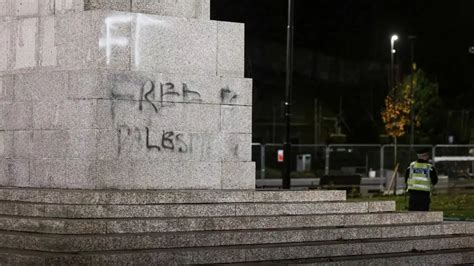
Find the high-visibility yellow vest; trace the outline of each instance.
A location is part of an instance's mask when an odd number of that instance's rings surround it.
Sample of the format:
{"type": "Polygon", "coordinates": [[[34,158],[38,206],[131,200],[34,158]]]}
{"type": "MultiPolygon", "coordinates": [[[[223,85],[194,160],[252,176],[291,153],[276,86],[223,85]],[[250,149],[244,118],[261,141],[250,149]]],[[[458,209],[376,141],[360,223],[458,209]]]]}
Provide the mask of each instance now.
{"type": "Polygon", "coordinates": [[[430,175],[430,170],[432,167],[432,165],[428,163],[422,163],[415,161],[410,164],[409,171],[410,171],[409,176],[407,180],[407,190],[414,190],[431,192],[432,186],[430,175]]]}

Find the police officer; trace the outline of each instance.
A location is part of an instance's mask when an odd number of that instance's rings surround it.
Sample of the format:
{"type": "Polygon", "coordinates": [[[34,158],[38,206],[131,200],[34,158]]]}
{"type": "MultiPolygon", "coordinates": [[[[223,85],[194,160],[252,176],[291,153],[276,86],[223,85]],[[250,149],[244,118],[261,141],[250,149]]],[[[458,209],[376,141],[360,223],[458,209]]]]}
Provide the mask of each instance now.
{"type": "Polygon", "coordinates": [[[408,211],[429,211],[430,199],[432,188],[438,181],[438,177],[435,169],[429,162],[429,148],[424,148],[416,150],[418,159],[410,164],[406,171],[405,176],[405,181],[407,185],[407,192],[409,196],[409,204],[408,211]]]}

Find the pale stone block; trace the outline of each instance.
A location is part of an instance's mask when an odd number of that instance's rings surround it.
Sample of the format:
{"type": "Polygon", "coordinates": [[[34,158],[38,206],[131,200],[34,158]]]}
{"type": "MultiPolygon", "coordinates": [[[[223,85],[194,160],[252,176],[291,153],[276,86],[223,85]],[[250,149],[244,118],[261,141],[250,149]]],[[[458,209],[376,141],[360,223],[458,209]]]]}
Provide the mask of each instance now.
{"type": "Polygon", "coordinates": [[[63,120],[61,117],[63,116],[64,102],[36,102],[33,106],[33,127],[36,129],[61,129],[63,126],[62,122],[63,120]]]}
{"type": "Polygon", "coordinates": [[[58,102],[67,98],[68,90],[68,73],[64,71],[55,71],[53,72],[43,72],[23,74],[18,74],[15,81],[14,96],[15,101],[39,101],[58,102]]]}
{"type": "Polygon", "coordinates": [[[217,47],[218,47],[217,56],[218,65],[217,72],[218,76],[223,76],[244,77],[245,43],[245,33],[244,24],[225,22],[217,22],[217,36],[218,40],[217,47]]]}
{"type": "Polygon", "coordinates": [[[96,174],[97,173],[96,169],[97,165],[96,165],[95,161],[90,160],[74,159],[67,159],[66,162],[66,174],[64,178],[60,181],[60,186],[64,188],[90,189],[96,189],[96,179],[98,178],[96,174]]]}
{"type": "Polygon", "coordinates": [[[3,17],[7,16],[11,16],[12,14],[12,9],[11,0],[0,0],[0,18],[3,17]]]}
{"type": "Polygon", "coordinates": [[[5,157],[6,159],[6,147],[9,146],[9,143],[7,143],[7,135],[6,131],[0,131],[0,158],[4,159],[5,157]]]}
{"type": "Polygon", "coordinates": [[[132,8],[132,12],[141,13],[158,14],[164,16],[169,16],[191,18],[205,19],[210,20],[210,5],[209,0],[205,1],[201,0],[166,0],[162,1],[144,0],[133,0],[131,8],[132,8]]]}
{"type": "Polygon", "coordinates": [[[0,173],[2,173],[0,176],[0,186],[10,186],[25,187],[29,186],[30,171],[29,160],[5,159],[0,161],[0,173]]]}
{"type": "Polygon", "coordinates": [[[69,140],[69,136],[67,131],[59,130],[43,130],[39,131],[33,131],[33,153],[34,158],[38,159],[42,159],[65,158],[67,144],[69,140]]]}
{"type": "Polygon", "coordinates": [[[141,189],[220,189],[220,179],[221,167],[219,163],[197,162],[165,162],[157,163],[156,161],[138,160],[126,160],[102,161],[97,161],[97,184],[96,188],[141,189]]]}
{"type": "Polygon", "coordinates": [[[69,100],[64,102],[63,109],[63,113],[60,119],[64,119],[61,121],[61,125],[68,129],[89,129],[96,128],[97,126],[96,120],[97,104],[96,100],[69,100]]]}
{"type": "Polygon", "coordinates": [[[0,120],[3,121],[3,126],[0,121],[1,129],[16,130],[24,130],[32,128],[33,120],[32,107],[31,103],[27,102],[15,102],[13,103],[0,103],[0,109],[3,109],[0,115],[0,120]]]}
{"type": "Polygon", "coordinates": [[[39,66],[45,67],[50,66],[57,66],[57,52],[55,42],[55,17],[44,17],[39,19],[40,29],[40,33],[39,31],[40,36],[39,59],[39,66]]]}
{"type": "Polygon", "coordinates": [[[6,103],[0,102],[0,130],[6,130],[7,128],[7,113],[10,108],[9,108],[11,104],[10,103],[6,103]]]}
{"type": "Polygon", "coordinates": [[[99,12],[78,12],[80,13],[75,13],[60,15],[55,16],[55,44],[59,46],[62,45],[73,43],[82,39],[87,39],[96,38],[100,32],[103,22],[104,18],[99,16],[99,12]]]}
{"type": "Polygon", "coordinates": [[[9,102],[13,101],[14,78],[14,76],[12,75],[6,75],[4,76],[0,76],[0,102],[9,102]]]}
{"type": "Polygon", "coordinates": [[[255,162],[222,162],[222,189],[255,189],[255,181],[256,177],[255,172],[255,162]]]}
{"type": "Polygon", "coordinates": [[[72,42],[65,44],[59,44],[56,46],[57,60],[57,67],[65,69],[90,68],[94,69],[99,67],[100,65],[97,58],[99,57],[99,52],[98,48],[91,45],[96,42],[95,38],[87,37],[89,38],[78,39],[72,42]]]}
{"type": "Polygon", "coordinates": [[[84,10],[92,10],[101,9],[105,10],[126,11],[131,11],[131,5],[132,1],[130,0],[87,0],[85,1],[84,2],[84,10]]]}
{"type": "Polygon", "coordinates": [[[5,71],[11,68],[12,56],[13,55],[12,50],[12,43],[13,38],[12,36],[14,24],[13,22],[2,22],[4,23],[0,23],[0,36],[2,36],[2,38],[0,38],[0,71],[5,71]]]}
{"type": "Polygon", "coordinates": [[[14,145],[12,146],[13,156],[16,159],[28,159],[32,158],[33,152],[33,131],[14,131],[12,132],[13,136],[13,143],[14,145]]]}
{"type": "Polygon", "coordinates": [[[97,124],[98,128],[105,129],[124,127],[128,127],[132,128],[136,127],[143,128],[148,126],[150,122],[160,117],[160,115],[154,111],[151,105],[144,105],[143,111],[139,111],[139,102],[135,101],[115,100],[97,100],[97,121],[101,123],[97,124]],[[150,107],[145,109],[145,106],[149,106],[150,107]]]}
{"type": "Polygon", "coordinates": [[[131,174],[137,183],[133,185],[134,188],[141,189],[218,189],[221,187],[221,167],[220,163],[204,162],[181,162],[157,163],[154,161],[136,161],[133,165],[134,167],[131,174]]]}
{"type": "MultiPolygon", "coordinates": [[[[98,32],[99,34],[99,52],[97,58],[97,62],[101,68],[106,68],[128,70],[130,69],[131,55],[131,49],[133,49],[133,45],[131,35],[134,15],[132,13],[114,12],[98,12],[96,13],[91,13],[96,27],[100,27],[98,32]]],[[[97,49],[96,43],[92,43],[92,49],[97,49]]]]}
{"type": "Polygon", "coordinates": [[[221,77],[220,80],[220,84],[219,88],[221,88],[220,95],[220,104],[229,105],[242,105],[251,106],[253,101],[252,96],[252,80],[250,79],[233,78],[221,77]]]}
{"type": "Polygon", "coordinates": [[[250,162],[251,160],[251,142],[252,138],[251,134],[222,134],[223,138],[222,142],[217,145],[223,148],[221,154],[221,160],[227,162],[231,161],[235,161],[250,162]]]}
{"type": "Polygon", "coordinates": [[[244,106],[229,106],[221,105],[221,129],[223,132],[240,133],[252,133],[252,108],[244,106]]]}
{"type": "Polygon", "coordinates": [[[130,69],[130,29],[131,13],[126,13],[95,11],[90,12],[81,12],[74,14],[61,15],[56,17],[55,30],[55,42],[57,49],[57,64],[59,68],[74,69],[108,68],[119,69],[130,69]]]}
{"type": "MultiPolygon", "coordinates": [[[[121,132],[118,131],[118,129],[98,129],[96,135],[97,133],[97,143],[96,158],[99,160],[110,160],[120,158],[123,151],[117,147],[122,144],[118,141],[121,141],[121,132]]],[[[137,142],[131,141],[129,145],[125,148],[131,149],[137,142]]],[[[126,137],[128,141],[128,133],[125,133],[126,137]]],[[[138,136],[142,139],[141,133],[140,132],[138,136]]],[[[128,153],[124,151],[124,155],[128,153]]],[[[140,145],[140,151],[142,148],[140,145]]],[[[142,142],[138,142],[140,144],[142,142]]]]}
{"type": "Polygon", "coordinates": [[[91,129],[96,127],[96,107],[97,105],[95,100],[65,100],[67,101],[55,102],[38,102],[34,104],[34,129],[91,129]]]}
{"type": "Polygon", "coordinates": [[[14,157],[13,148],[14,139],[13,135],[14,131],[0,131],[0,159],[5,159],[12,158],[14,157]]]}
{"type": "Polygon", "coordinates": [[[69,142],[67,143],[66,158],[79,158],[93,160],[96,158],[97,142],[97,130],[93,129],[78,129],[74,130],[69,130],[68,132],[69,138],[69,142]]]}
{"type": "Polygon", "coordinates": [[[15,41],[15,60],[14,69],[32,68],[36,67],[36,43],[37,39],[36,36],[38,33],[38,18],[29,18],[23,19],[17,21],[15,26],[15,32],[16,36],[15,41]]]}
{"type": "Polygon", "coordinates": [[[73,99],[86,99],[109,98],[110,93],[104,89],[102,89],[102,79],[104,83],[103,87],[106,86],[110,83],[107,79],[103,80],[108,75],[102,73],[102,72],[87,70],[81,71],[73,71],[69,72],[69,81],[68,98],[73,99]]]}
{"type": "Polygon", "coordinates": [[[200,19],[209,20],[210,18],[210,0],[195,0],[197,1],[196,6],[196,18],[200,19]]]}
{"type": "Polygon", "coordinates": [[[166,73],[176,73],[199,74],[215,75],[216,71],[216,64],[217,52],[216,48],[217,30],[217,24],[211,21],[178,19],[167,17],[151,16],[138,14],[134,16],[132,24],[132,63],[131,70],[155,71],[166,73]]]}
{"type": "Polygon", "coordinates": [[[133,189],[136,182],[131,172],[133,167],[133,161],[129,160],[97,160],[94,167],[94,174],[97,178],[95,183],[96,189],[112,188],[123,189],[133,189]]]}
{"type": "Polygon", "coordinates": [[[220,114],[220,109],[218,105],[192,104],[183,104],[182,116],[183,115],[182,121],[184,124],[184,130],[194,132],[205,132],[210,133],[219,132],[219,125],[218,121],[220,114]]]}
{"type": "Polygon", "coordinates": [[[54,13],[57,14],[63,14],[73,12],[77,12],[84,11],[85,3],[83,3],[88,1],[86,0],[52,0],[50,1],[54,1],[54,13]]]}
{"type": "Polygon", "coordinates": [[[15,16],[30,16],[39,15],[39,1],[37,0],[15,0],[15,16]]]}
{"type": "MultiPolygon", "coordinates": [[[[38,0],[39,4],[39,12],[40,16],[45,16],[54,15],[55,13],[55,7],[61,0],[38,0]]],[[[75,2],[79,0],[64,0],[67,1],[73,1],[75,2]]]]}
{"type": "Polygon", "coordinates": [[[30,185],[33,187],[47,187],[51,188],[54,187],[58,187],[59,181],[65,178],[66,172],[66,168],[65,161],[61,159],[43,159],[41,160],[32,160],[31,162],[32,166],[31,173],[30,185]]]}

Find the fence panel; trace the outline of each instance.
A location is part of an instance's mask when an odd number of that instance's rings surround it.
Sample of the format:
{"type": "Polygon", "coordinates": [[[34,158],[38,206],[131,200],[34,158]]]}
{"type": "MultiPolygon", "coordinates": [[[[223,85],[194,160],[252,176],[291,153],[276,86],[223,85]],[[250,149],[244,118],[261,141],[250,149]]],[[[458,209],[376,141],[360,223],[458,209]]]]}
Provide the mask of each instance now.
{"type": "Polygon", "coordinates": [[[375,144],[334,144],[328,146],[327,157],[327,162],[325,174],[360,174],[364,176],[368,176],[370,170],[376,170],[380,169],[380,155],[381,145],[375,144]]]}
{"type": "MultiPolygon", "coordinates": [[[[406,168],[408,167],[411,162],[417,159],[415,149],[420,148],[428,148],[433,149],[433,145],[414,145],[400,144],[396,146],[397,148],[397,161],[399,164],[399,173],[404,173],[406,168]]],[[[383,154],[382,153],[383,161],[383,166],[384,170],[387,169],[394,170],[395,166],[394,157],[395,147],[392,143],[388,145],[384,145],[382,150],[383,154]]]]}
{"type": "Polygon", "coordinates": [[[435,165],[437,170],[440,175],[445,175],[452,179],[469,179],[474,177],[474,163],[473,159],[474,153],[474,145],[437,145],[434,152],[435,154],[435,165]]]}

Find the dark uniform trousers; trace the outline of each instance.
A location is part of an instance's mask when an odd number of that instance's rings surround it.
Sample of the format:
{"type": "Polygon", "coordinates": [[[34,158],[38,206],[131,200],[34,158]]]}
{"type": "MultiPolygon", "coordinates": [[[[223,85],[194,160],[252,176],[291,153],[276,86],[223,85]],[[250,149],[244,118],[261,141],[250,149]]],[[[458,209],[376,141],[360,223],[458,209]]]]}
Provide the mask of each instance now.
{"type": "Polygon", "coordinates": [[[430,201],[430,192],[413,190],[408,190],[409,196],[409,203],[408,210],[411,211],[429,211],[430,201]]]}

